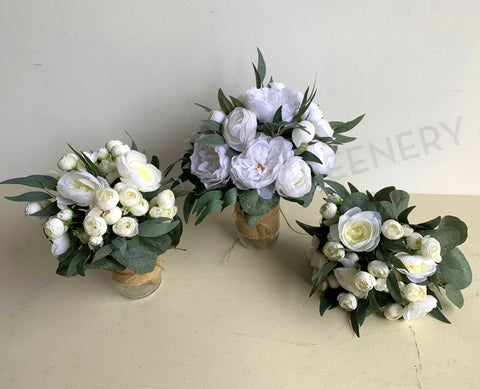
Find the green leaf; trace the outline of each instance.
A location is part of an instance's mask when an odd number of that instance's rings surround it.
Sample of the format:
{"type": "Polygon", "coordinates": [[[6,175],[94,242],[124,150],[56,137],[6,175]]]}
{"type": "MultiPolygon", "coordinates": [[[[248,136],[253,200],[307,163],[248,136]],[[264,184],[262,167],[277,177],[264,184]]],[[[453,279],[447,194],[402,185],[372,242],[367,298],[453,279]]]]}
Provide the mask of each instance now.
{"type": "Polygon", "coordinates": [[[195,226],[196,225],[200,224],[207,215],[214,212],[219,208],[222,206],[223,202],[222,200],[214,200],[210,202],[209,202],[204,209],[195,222],[195,226]]]}
{"type": "Polygon", "coordinates": [[[95,252],[92,263],[100,260],[106,257],[111,254],[112,250],[113,250],[112,245],[109,244],[102,247],[95,252]]]}
{"type": "Polygon", "coordinates": [[[97,165],[94,164],[83,152],[79,152],[73,148],[70,144],[67,143],[68,147],[73,151],[84,165],[87,170],[87,172],[94,176],[94,177],[101,176],[101,173],[97,165]]]}
{"type": "Polygon", "coordinates": [[[210,127],[218,133],[220,134],[221,132],[221,123],[219,123],[213,120],[202,120],[202,122],[210,127]]]}
{"type": "MultiPolygon", "coordinates": [[[[169,234],[165,234],[165,235],[150,238],[144,237],[141,238],[141,243],[142,245],[146,245],[150,247],[155,250],[157,256],[163,254],[172,244],[172,240],[170,235],[169,234]]],[[[174,231],[176,230],[172,230],[172,232],[174,231]]]]}
{"type": "Polygon", "coordinates": [[[390,193],[397,189],[393,186],[388,186],[390,187],[386,187],[378,191],[374,196],[374,200],[377,201],[390,201],[390,193]]]}
{"type": "Polygon", "coordinates": [[[362,115],[351,121],[345,123],[339,126],[334,129],[335,134],[339,133],[343,133],[349,131],[359,124],[362,119],[364,118],[365,114],[362,115]]]}
{"type": "Polygon", "coordinates": [[[273,195],[271,199],[264,199],[259,196],[256,189],[251,189],[244,191],[239,191],[238,197],[241,208],[248,214],[253,215],[262,215],[268,212],[277,206],[281,198],[277,194],[273,195]]]}
{"type": "Polygon", "coordinates": [[[429,312],[430,315],[439,320],[445,323],[450,324],[452,323],[446,318],[438,307],[436,307],[436,308],[429,312]]]}
{"type": "Polygon", "coordinates": [[[37,188],[42,188],[40,189],[46,188],[54,190],[56,189],[57,179],[53,177],[45,175],[29,175],[31,176],[21,177],[10,179],[0,182],[0,184],[14,184],[27,186],[37,188]]]}
{"type": "Polygon", "coordinates": [[[366,210],[367,207],[370,202],[370,201],[366,195],[360,192],[355,192],[345,197],[340,207],[340,211],[342,215],[343,214],[352,208],[357,207],[361,208],[362,210],[366,210]]]}
{"type": "Polygon", "coordinates": [[[224,208],[234,204],[237,202],[238,193],[236,187],[234,187],[225,192],[225,193],[223,197],[223,206],[224,208]]]}
{"type": "Polygon", "coordinates": [[[255,65],[252,62],[252,65],[254,69],[255,78],[256,82],[256,88],[259,89],[262,87],[262,81],[259,74],[257,69],[255,65]]]}
{"type": "Polygon", "coordinates": [[[126,131],[125,132],[130,139],[131,141],[131,149],[135,151],[138,151],[138,148],[132,136],[126,131]]]}
{"type": "Polygon", "coordinates": [[[247,225],[249,229],[253,229],[258,222],[262,216],[260,215],[252,215],[245,213],[243,214],[245,222],[247,225]]]}
{"type": "Polygon", "coordinates": [[[372,289],[368,294],[368,298],[370,305],[377,313],[381,313],[381,310],[379,305],[375,297],[375,293],[372,289]]]}
{"type": "Polygon", "coordinates": [[[359,326],[358,310],[354,310],[352,311],[351,312],[350,319],[352,328],[357,336],[358,337],[360,337],[359,326]]]}
{"type": "Polygon", "coordinates": [[[127,249],[127,245],[126,238],[122,237],[117,237],[113,239],[112,238],[111,244],[112,242],[113,247],[120,252],[120,255],[124,256],[127,249]]]}
{"type": "Polygon", "coordinates": [[[204,136],[197,140],[196,144],[216,145],[222,145],[226,144],[226,142],[222,135],[216,134],[212,134],[204,136]]]}
{"type": "MultiPolygon", "coordinates": [[[[179,159],[172,163],[164,170],[163,175],[165,177],[169,176],[168,175],[178,162],[180,162],[184,159],[182,158],[179,159]]],[[[158,168],[159,168],[159,162],[157,157],[153,155],[152,159],[152,164],[158,168]],[[155,163],[156,161],[156,165],[154,162],[154,158],[156,158],[155,163]]]]}
{"type": "MultiPolygon", "coordinates": [[[[391,264],[397,269],[406,269],[406,268],[403,262],[393,254],[390,253],[388,256],[388,259],[391,264]]],[[[400,250],[400,252],[403,251],[407,251],[405,250],[400,250]]],[[[379,251],[381,251],[380,249],[379,251]]]]}
{"type": "Polygon", "coordinates": [[[77,240],[75,240],[73,244],[69,247],[67,251],[59,256],[57,258],[59,262],[68,262],[68,264],[77,251],[79,244],[78,246],[79,241],[77,240]]]}
{"type": "Polygon", "coordinates": [[[300,227],[311,236],[318,235],[322,236],[324,235],[328,235],[329,231],[329,227],[323,226],[311,226],[303,223],[299,221],[295,221],[299,226],[300,227]]]}
{"type": "Polygon", "coordinates": [[[337,289],[337,291],[333,289],[328,289],[322,297],[320,303],[319,312],[322,317],[324,313],[325,313],[327,309],[332,309],[338,305],[337,297],[339,293],[337,289]]]}
{"type": "Polygon", "coordinates": [[[397,210],[397,214],[399,214],[408,208],[409,197],[408,193],[402,190],[395,190],[391,192],[390,192],[389,196],[391,201],[395,205],[397,210]]]}
{"type": "Polygon", "coordinates": [[[347,197],[349,194],[348,190],[342,185],[341,184],[334,181],[328,180],[323,181],[330,186],[342,199],[347,197]]]}
{"type": "Polygon", "coordinates": [[[221,88],[218,91],[218,98],[219,104],[223,112],[227,115],[234,109],[233,105],[227,98],[223,92],[221,88]]]}
{"type": "Polygon", "coordinates": [[[266,73],[266,66],[263,55],[262,55],[261,51],[257,48],[258,60],[258,64],[257,69],[260,80],[260,84],[262,84],[264,79],[265,79],[266,73]]]}
{"type": "Polygon", "coordinates": [[[135,236],[131,238],[126,240],[126,243],[128,248],[132,248],[138,246],[140,244],[140,240],[138,236],[135,236]]]}
{"type": "Polygon", "coordinates": [[[314,154],[310,152],[305,150],[300,155],[305,162],[313,162],[321,164],[323,164],[321,160],[314,154]]]}
{"type": "Polygon", "coordinates": [[[86,263],[86,267],[90,269],[100,269],[110,271],[121,271],[125,269],[126,267],[122,265],[117,261],[113,258],[108,256],[99,259],[90,263],[86,263]]]}
{"type": "Polygon", "coordinates": [[[355,193],[359,192],[359,191],[352,183],[348,182],[347,184],[348,184],[350,191],[352,194],[355,193]]]}
{"type": "Polygon", "coordinates": [[[170,223],[165,223],[156,221],[156,219],[149,219],[139,224],[139,229],[138,236],[143,237],[157,237],[166,234],[170,231],[176,227],[179,222],[177,221],[173,221],[170,223]]]}
{"type": "Polygon", "coordinates": [[[229,148],[226,153],[227,156],[232,156],[230,157],[236,156],[240,154],[241,154],[241,153],[231,148],[229,148]]]}
{"type": "Polygon", "coordinates": [[[426,222],[414,225],[410,225],[414,228],[417,229],[429,229],[433,230],[434,229],[439,225],[441,221],[441,217],[439,216],[427,222],[426,222]]]}
{"type": "Polygon", "coordinates": [[[467,226],[463,221],[458,218],[457,217],[448,215],[442,218],[440,224],[438,225],[438,229],[442,229],[446,227],[455,228],[458,232],[458,236],[459,236],[456,244],[459,245],[465,242],[468,236],[468,230],[467,226]]]}
{"type": "Polygon", "coordinates": [[[77,274],[84,276],[85,274],[84,270],[85,266],[85,263],[90,252],[89,248],[87,246],[81,245],[76,253],[71,260],[68,266],[66,273],[66,277],[68,278],[77,274]]]}
{"type": "MultiPolygon", "coordinates": [[[[159,168],[159,160],[157,156],[155,155],[153,155],[151,159],[151,164],[155,166],[158,170],[159,168]]],[[[175,163],[169,166],[169,167],[171,166],[170,170],[171,170],[176,162],[175,163]]],[[[164,172],[164,177],[167,176],[168,173],[164,172]]],[[[178,160],[181,161],[181,160],[182,159],[178,160]]]]}
{"type": "Polygon", "coordinates": [[[274,123],[278,123],[282,121],[282,106],[280,106],[275,113],[272,122],[274,123]]]}
{"type": "Polygon", "coordinates": [[[11,201],[22,202],[33,202],[45,200],[50,199],[52,196],[45,192],[35,191],[31,192],[28,192],[21,195],[15,196],[5,196],[6,199],[11,201]]]}
{"type": "Polygon", "coordinates": [[[188,223],[189,217],[196,200],[195,196],[193,192],[190,192],[186,197],[184,201],[183,214],[185,222],[188,223]]]}
{"type": "Polygon", "coordinates": [[[29,216],[47,216],[55,214],[59,212],[60,210],[58,207],[56,202],[53,202],[45,207],[39,211],[29,216]]]}
{"type": "Polygon", "coordinates": [[[312,288],[309,297],[311,297],[318,289],[326,279],[327,277],[331,272],[337,266],[337,262],[335,261],[327,261],[329,262],[325,263],[317,274],[312,288]]]}
{"type": "Polygon", "coordinates": [[[212,109],[208,107],[198,103],[195,103],[193,104],[203,109],[207,112],[211,112],[212,110],[212,109]]]}
{"type": "Polygon", "coordinates": [[[241,108],[245,108],[244,104],[243,103],[243,102],[236,98],[232,96],[229,96],[233,104],[234,108],[240,107],[241,108]]]}
{"type": "Polygon", "coordinates": [[[404,241],[400,240],[390,240],[386,238],[384,238],[382,244],[382,245],[385,250],[389,250],[395,252],[408,252],[408,251],[407,247],[404,241]]]}
{"type": "Polygon", "coordinates": [[[454,287],[459,290],[464,289],[470,285],[472,280],[472,271],[466,259],[463,254],[458,248],[455,248],[446,255],[442,256],[442,260],[438,265],[436,274],[440,283],[444,285],[451,284],[451,287],[454,287]]]}
{"type": "Polygon", "coordinates": [[[330,121],[329,123],[332,129],[334,130],[344,124],[344,122],[338,121],[330,121]]]}
{"type": "Polygon", "coordinates": [[[458,242],[461,241],[460,231],[453,227],[449,226],[445,226],[434,230],[420,230],[419,232],[424,236],[428,235],[438,240],[441,246],[441,256],[445,255],[458,245],[458,242]]]}
{"type": "Polygon", "coordinates": [[[408,217],[409,215],[413,210],[416,206],[411,206],[405,209],[399,214],[398,219],[399,222],[402,223],[408,224],[408,217]]]}
{"type": "Polygon", "coordinates": [[[391,271],[388,276],[387,278],[387,282],[386,282],[389,292],[396,302],[403,306],[403,301],[396,277],[394,271],[391,271]]]}
{"type": "Polygon", "coordinates": [[[332,144],[343,144],[351,142],[357,139],[354,137],[350,137],[339,134],[335,134],[335,136],[334,134],[335,139],[329,143],[332,144]]]}
{"type": "Polygon", "coordinates": [[[178,221],[179,223],[175,228],[168,233],[168,235],[171,239],[171,241],[170,245],[174,247],[175,247],[179,244],[181,236],[182,236],[183,232],[183,224],[180,218],[179,218],[177,214],[174,218],[174,221],[178,221]]]}
{"type": "Polygon", "coordinates": [[[447,284],[446,286],[445,284],[445,289],[446,295],[452,303],[456,305],[458,308],[462,308],[464,304],[464,299],[462,294],[460,290],[458,290],[455,286],[451,284],[447,284]]]}
{"type": "Polygon", "coordinates": [[[369,305],[366,299],[359,299],[358,302],[358,306],[356,310],[358,314],[358,321],[359,327],[363,325],[365,319],[371,312],[369,309],[369,305]]]}
{"type": "Polygon", "coordinates": [[[138,274],[143,274],[148,273],[154,270],[156,263],[157,253],[155,249],[147,245],[140,245],[134,248],[128,248],[126,254],[123,256],[119,256],[116,251],[112,251],[112,256],[121,264],[134,272],[138,274]]]}
{"type": "Polygon", "coordinates": [[[193,212],[197,212],[197,216],[205,206],[209,203],[216,200],[220,200],[223,196],[223,192],[220,190],[209,190],[199,197],[197,202],[194,208],[193,207],[193,212]]]}

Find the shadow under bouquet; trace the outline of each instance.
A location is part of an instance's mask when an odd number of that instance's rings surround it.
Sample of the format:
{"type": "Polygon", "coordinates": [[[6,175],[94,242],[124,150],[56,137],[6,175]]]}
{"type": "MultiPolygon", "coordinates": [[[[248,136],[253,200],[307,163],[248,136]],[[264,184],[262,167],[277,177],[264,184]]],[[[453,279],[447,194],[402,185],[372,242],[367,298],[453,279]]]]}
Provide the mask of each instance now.
{"type": "Polygon", "coordinates": [[[329,309],[339,306],[350,313],[351,324],[357,336],[366,317],[373,313],[379,313],[389,320],[421,318],[429,314],[444,322],[450,323],[442,312],[442,306],[438,296],[444,291],[449,300],[459,308],[463,306],[462,290],[470,285],[472,278],[470,266],[458,246],[467,239],[467,225],[455,216],[438,217],[424,223],[414,224],[409,222],[408,217],[415,206],[409,206],[409,196],[407,192],[388,186],[373,195],[369,192],[361,193],[350,183],[349,190],[337,183],[331,183],[327,191],[327,201],[320,209],[322,217],[320,226],[311,226],[297,222],[306,232],[313,236],[311,247],[307,251],[313,271],[311,296],[317,291],[321,292],[320,311],[321,316],[329,309]]]}

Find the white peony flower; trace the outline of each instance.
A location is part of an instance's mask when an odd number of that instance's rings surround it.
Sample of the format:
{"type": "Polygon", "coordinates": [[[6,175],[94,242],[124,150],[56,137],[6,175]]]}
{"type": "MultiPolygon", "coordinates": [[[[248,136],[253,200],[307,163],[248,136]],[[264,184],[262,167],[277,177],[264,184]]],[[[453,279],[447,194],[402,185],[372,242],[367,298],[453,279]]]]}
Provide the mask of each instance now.
{"type": "Polygon", "coordinates": [[[147,159],[145,155],[136,151],[131,150],[116,159],[117,169],[122,181],[127,181],[127,183],[135,186],[140,192],[151,192],[157,190],[160,186],[162,175],[159,169],[157,169],[154,165],[147,163],[147,159]]]}
{"type": "Polygon", "coordinates": [[[123,142],[119,140],[109,140],[105,145],[105,147],[110,154],[113,148],[114,147],[119,145],[123,145],[123,142]]]}
{"type": "Polygon", "coordinates": [[[424,257],[431,259],[437,263],[441,262],[442,259],[441,254],[441,248],[440,244],[437,239],[434,238],[428,235],[427,235],[423,237],[421,247],[421,252],[424,257]]]}
{"type": "Polygon", "coordinates": [[[302,117],[302,119],[308,120],[314,124],[315,130],[315,134],[319,137],[333,137],[334,132],[329,123],[324,117],[322,112],[316,104],[312,103],[302,117]]]}
{"type": "Polygon", "coordinates": [[[118,220],[116,224],[113,225],[112,229],[115,234],[122,237],[127,237],[127,238],[135,236],[138,234],[138,223],[136,219],[129,217],[123,217],[118,220]]]}
{"type": "Polygon", "coordinates": [[[340,293],[337,297],[337,301],[339,302],[339,306],[343,309],[347,311],[352,311],[356,309],[358,305],[358,302],[356,296],[351,293],[340,293]]]}
{"type": "Polygon", "coordinates": [[[330,219],[336,216],[338,208],[337,207],[334,203],[330,202],[326,202],[328,203],[324,203],[320,208],[320,212],[324,219],[330,219]]]}
{"type": "Polygon", "coordinates": [[[57,190],[59,194],[60,200],[64,205],[75,204],[82,206],[90,206],[94,201],[96,192],[109,186],[107,181],[101,177],[95,177],[88,172],[80,171],[71,171],[60,178],[57,184],[57,190]]]}
{"type": "Polygon", "coordinates": [[[79,159],[78,158],[76,154],[72,153],[68,153],[63,156],[60,159],[57,163],[57,166],[60,170],[68,172],[77,168],[79,159]]]}
{"type": "Polygon", "coordinates": [[[280,171],[275,186],[276,190],[281,196],[293,198],[299,198],[310,192],[312,184],[311,173],[310,167],[307,164],[301,157],[297,156],[287,160],[280,171]]]}
{"type": "Polygon", "coordinates": [[[403,289],[402,293],[404,298],[409,302],[415,302],[422,301],[426,298],[427,294],[427,287],[422,285],[418,285],[414,283],[408,283],[403,289]]]}
{"type": "Polygon", "coordinates": [[[414,232],[408,236],[407,237],[407,247],[413,250],[420,250],[422,243],[423,238],[422,235],[416,232],[414,232]]]}
{"type": "Polygon", "coordinates": [[[398,303],[394,303],[387,306],[384,311],[384,317],[388,320],[393,321],[397,320],[402,317],[403,313],[403,307],[399,304],[398,303]]]}
{"type": "Polygon", "coordinates": [[[134,206],[130,208],[130,213],[133,215],[138,217],[147,214],[149,210],[149,202],[146,200],[142,198],[140,202],[134,206]]]}
{"type": "Polygon", "coordinates": [[[119,193],[119,200],[121,204],[125,207],[130,208],[135,206],[140,203],[142,199],[142,196],[136,189],[128,187],[124,189],[119,193]]]}
{"type": "Polygon", "coordinates": [[[168,189],[161,192],[157,195],[157,201],[156,205],[161,208],[165,209],[169,209],[175,206],[175,198],[174,193],[170,190],[168,189]]]}
{"type": "Polygon", "coordinates": [[[112,148],[110,152],[113,158],[116,158],[121,156],[125,154],[131,150],[130,146],[129,146],[125,144],[120,144],[122,145],[116,145],[112,148]]]}
{"type": "Polygon", "coordinates": [[[432,275],[436,272],[437,264],[433,260],[417,255],[410,255],[407,253],[397,253],[395,256],[402,261],[406,269],[396,269],[401,273],[406,274],[410,281],[416,283],[425,281],[427,277],[432,275]]]}
{"type": "Polygon", "coordinates": [[[392,219],[390,219],[385,221],[382,225],[381,229],[384,236],[388,239],[393,240],[397,240],[403,237],[404,235],[404,231],[402,225],[396,221],[392,219]]]}
{"type": "Polygon", "coordinates": [[[375,287],[376,283],[376,279],[374,276],[367,272],[363,271],[359,271],[354,277],[353,282],[356,287],[361,291],[367,291],[367,292],[371,290],[375,287]]]}
{"type": "Polygon", "coordinates": [[[155,206],[150,209],[149,214],[152,218],[157,218],[161,217],[173,219],[172,218],[176,215],[177,211],[177,207],[175,206],[168,209],[160,208],[155,206]]]}
{"type": "Polygon", "coordinates": [[[292,132],[292,140],[297,148],[304,144],[308,144],[313,138],[315,134],[315,129],[314,125],[310,122],[304,120],[299,123],[300,128],[295,128],[292,132]]]}
{"type": "Polygon", "coordinates": [[[107,224],[108,225],[112,225],[116,223],[122,216],[122,211],[119,207],[115,207],[111,209],[104,212],[103,212],[102,216],[105,220],[107,224]]]}
{"type": "Polygon", "coordinates": [[[231,174],[233,183],[240,189],[244,190],[251,189],[257,189],[260,197],[267,199],[271,198],[275,190],[272,184],[276,181],[284,163],[289,159],[293,157],[292,143],[280,137],[271,138],[261,133],[256,139],[251,142],[248,148],[239,155],[232,158],[231,167],[231,174]]]}
{"type": "Polygon", "coordinates": [[[381,218],[380,214],[378,212],[370,211],[363,211],[363,213],[359,207],[354,207],[346,212],[344,215],[340,216],[338,227],[341,242],[348,248],[356,252],[369,252],[374,250],[377,246],[380,240],[381,218]]]}
{"type": "Polygon", "coordinates": [[[368,264],[368,272],[374,276],[374,277],[381,278],[385,278],[389,275],[390,271],[390,268],[383,262],[382,261],[374,260],[368,264]]]}
{"type": "Polygon", "coordinates": [[[118,192],[111,188],[106,188],[99,190],[96,194],[95,199],[95,203],[97,207],[103,211],[106,211],[116,207],[119,201],[119,196],[118,192]]]}
{"type": "Polygon", "coordinates": [[[387,281],[386,278],[378,278],[376,281],[375,290],[382,292],[389,292],[386,282],[387,281]]]}
{"type": "Polygon", "coordinates": [[[312,169],[315,174],[328,174],[333,167],[335,163],[336,159],[336,155],[334,151],[327,144],[320,141],[319,141],[307,146],[306,150],[318,157],[322,164],[315,162],[309,161],[308,163],[312,169]]]}
{"type": "Polygon", "coordinates": [[[64,233],[64,234],[57,238],[52,240],[52,245],[51,249],[52,255],[57,256],[59,256],[63,254],[68,250],[71,245],[71,238],[69,234],[68,233],[64,233]]]}
{"type": "Polygon", "coordinates": [[[341,259],[345,256],[345,252],[344,248],[341,243],[330,241],[325,244],[322,250],[322,251],[329,260],[337,261],[341,259]]]}
{"type": "Polygon", "coordinates": [[[357,269],[353,268],[340,267],[334,269],[334,273],[339,284],[343,288],[353,294],[358,298],[364,298],[368,296],[368,291],[364,290],[360,290],[356,285],[354,281],[356,276],[359,272],[357,269]]]}
{"type": "Polygon", "coordinates": [[[246,149],[249,143],[255,138],[257,126],[257,118],[254,112],[244,108],[236,107],[225,119],[223,125],[223,136],[228,145],[233,149],[240,152],[246,149]]]}
{"type": "Polygon", "coordinates": [[[57,213],[56,217],[62,221],[67,222],[65,221],[70,221],[74,217],[74,213],[72,209],[68,208],[64,209],[57,213]]]}
{"type": "Polygon", "coordinates": [[[59,238],[64,234],[66,233],[68,229],[60,219],[54,217],[47,220],[45,224],[44,225],[44,231],[46,235],[49,239],[54,240],[59,238]]]}
{"type": "Polygon", "coordinates": [[[425,317],[427,313],[433,310],[437,305],[437,300],[432,295],[427,295],[423,301],[413,302],[408,304],[403,310],[403,318],[407,321],[417,318],[425,317]]]}
{"type": "Polygon", "coordinates": [[[99,215],[90,215],[92,216],[87,216],[84,220],[83,225],[85,232],[90,236],[97,236],[95,237],[101,236],[105,234],[107,230],[107,224],[105,220],[99,215]]]}
{"type": "Polygon", "coordinates": [[[207,189],[208,188],[221,183],[226,183],[229,178],[229,174],[231,163],[231,158],[226,154],[228,150],[228,145],[207,145],[195,143],[194,147],[194,151],[190,158],[191,162],[191,172],[200,179],[207,189]]]}
{"type": "Polygon", "coordinates": [[[223,111],[217,110],[211,110],[208,115],[207,120],[211,120],[221,124],[223,123],[226,117],[225,113],[223,111]]]}
{"type": "Polygon", "coordinates": [[[295,91],[288,88],[283,83],[270,83],[268,87],[260,88],[258,89],[253,87],[246,91],[243,97],[243,101],[246,108],[254,112],[261,123],[272,122],[274,115],[280,106],[282,106],[282,120],[287,122],[291,121],[293,117],[300,105],[303,97],[301,93],[295,91]]]}

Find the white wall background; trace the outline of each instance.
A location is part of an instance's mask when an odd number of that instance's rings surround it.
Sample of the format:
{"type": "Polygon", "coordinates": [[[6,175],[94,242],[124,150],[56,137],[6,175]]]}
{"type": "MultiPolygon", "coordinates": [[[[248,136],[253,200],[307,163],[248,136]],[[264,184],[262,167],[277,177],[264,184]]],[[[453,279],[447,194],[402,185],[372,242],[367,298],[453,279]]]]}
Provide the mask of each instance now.
{"type": "Polygon", "coordinates": [[[0,179],[45,172],[53,168],[69,142],[81,149],[95,149],[111,138],[127,139],[123,131],[131,132],[138,145],[158,155],[163,167],[183,153],[185,138],[205,115],[193,102],[216,106],[216,91],[220,87],[235,96],[255,84],[250,62],[256,62],[256,46],[261,47],[267,63],[267,72],[294,89],[303,91],[316,77],[318,89],[317,101],[329,120],[346,120],[367,112],[365,120],[356,129],[357,142],[347,145],[340,151],[337,168],[332,177],[374,190],[390,184],[413,192],[434,193],[480,194],[480,22],[480,1],[426,1],[297,1],[143,0],[75,1],[45,0],[41,1],[3,0],[0,5],[0,121],[3,145],[1,154],[0,179]],[[370,150],[371,146],[386,151],[389,141],[394,155],[387,158],[370,150]],[[424,147],[422,133],[427,143],[438,138],[435,146],[424,147]]]}

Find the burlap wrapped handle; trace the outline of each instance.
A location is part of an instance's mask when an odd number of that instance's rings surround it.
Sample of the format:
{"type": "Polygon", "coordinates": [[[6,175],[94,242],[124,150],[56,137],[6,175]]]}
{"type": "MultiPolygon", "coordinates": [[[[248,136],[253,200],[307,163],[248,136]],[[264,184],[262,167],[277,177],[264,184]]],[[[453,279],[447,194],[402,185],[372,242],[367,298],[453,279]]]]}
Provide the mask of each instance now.
{"type": "Polygon", "coordinates": [[[278,205],[270,211],[262,216],[257,223],[254,228],[250,229],[246,223],[243,214],[240,213],[240,206],[238,202],[235,205],[234,217],[236,226],[239,233],[246,237],[250,239],[257,240],[264,240],[274,235],[279,231],[280,225],[280,220],[279,213],[280,207],[278,205]]]}
{"type": "Polygon", "coordinates": [[[155,284],[159,282],[161,278],[161,273],[164,269],[161,264],[161,263],[165,262],[157,257],[156,265],[153,271],[149,273],[141,274],[136,274],[131,270],[127,268],[124,270],[119,272],[117,271],[112,271],[112,277],[113,281],[121,285],[126,286],[136,286],[143,285],[147,283],[155,284]]]}

